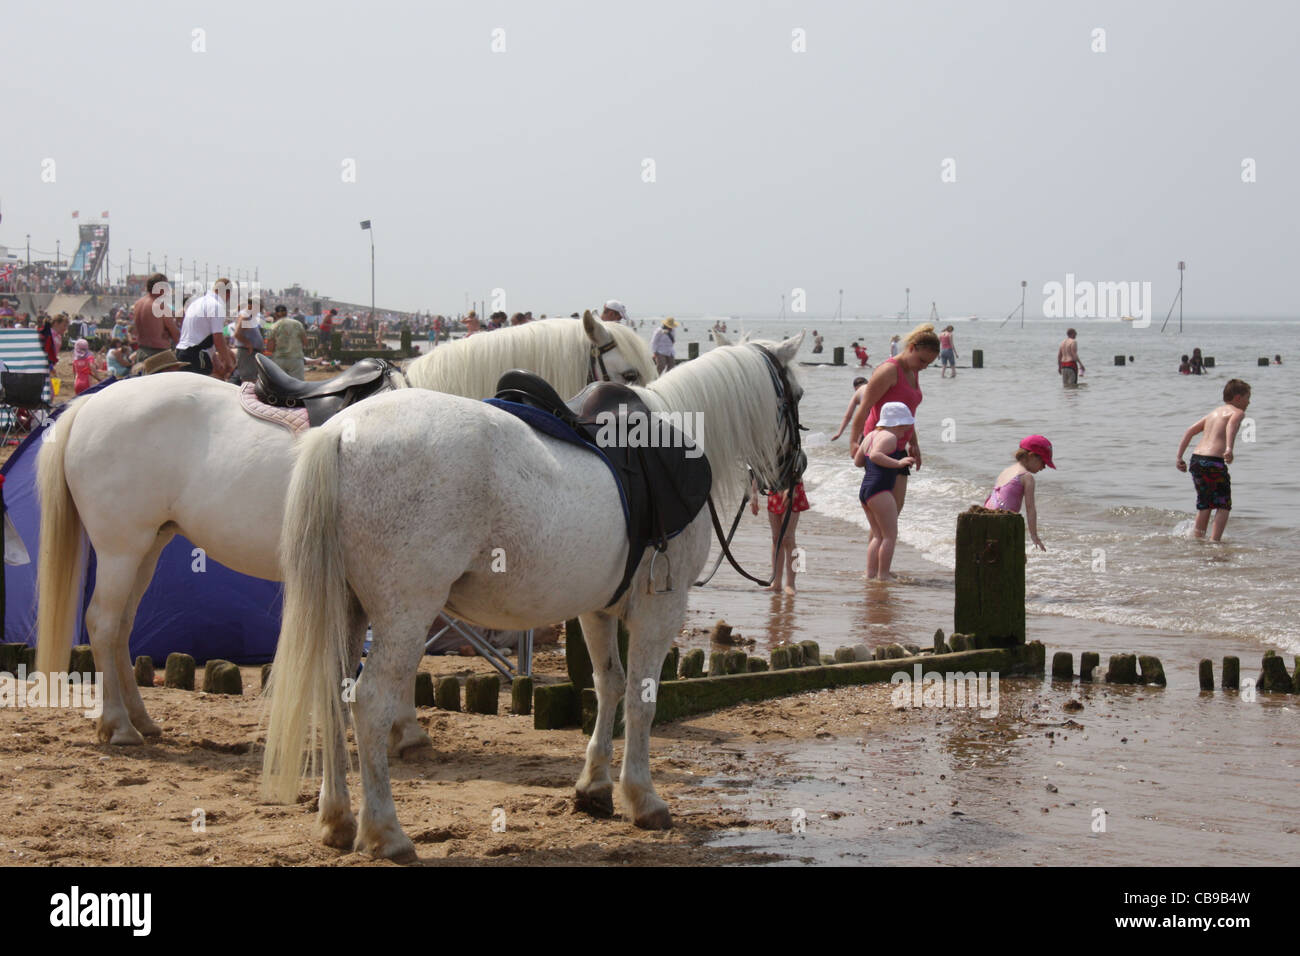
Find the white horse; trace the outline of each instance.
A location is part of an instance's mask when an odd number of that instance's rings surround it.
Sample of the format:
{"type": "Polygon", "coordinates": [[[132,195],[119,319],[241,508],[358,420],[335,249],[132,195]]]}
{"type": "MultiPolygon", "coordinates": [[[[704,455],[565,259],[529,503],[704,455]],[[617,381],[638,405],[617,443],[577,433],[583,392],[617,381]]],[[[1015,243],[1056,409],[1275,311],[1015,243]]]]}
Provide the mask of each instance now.
{"type": "MultiPolygon", "coordinates": [[[[38,488],[42,511],[38,571],[38,670],[65,671],[75,635],[85,561],[83,532],[98,556],[95,589],[86,611],[86,624],[97,665],[104,674],[104,709],[97,728],[100,742],[128,745],[162,732],[146,711],[134,678],[127,644],[138,605],[153,576],[161,552],[175,534],[182,534],[214,560],[242,574],[279,581],[278,549],[287,480],[298,440],[285,428],[250,416],[239,407],[237,386],[193,374],[165,373],[125,381],[72,403],[47,431],[38,463],[38,488]]],[[[505,371],[519,366],[566,383],[597,352],[612,381],[650,381],[656,375],[648,347],[632,332],[597,321],[560,320],[485,334],[437,349],[458,359],[436,364],[437,373],[420,377],[428,388],[462,388],[472,381],[493,382],[505,371]],[[472,375],[456,371],[473,366],[472,375]]],[[[392,742],[399,751],[423,746],[429,740],[415,718],[413,701],[403,711],[392,742]]],[[[476,385],[471,397],[484,397],[476,385]]]]}
{"type": "MultiPolygon", "coordinates": [[[[590,452],[539,433],[497,407],[436,393],[410,390],[379,395],[344,412],[307,436],[289,483],[281,548],[285,585],[284,613],[275,662],[263,776],[264,793],[281,803],[295,800],[319,730],[323,773],[317,822],[326,845],[408,860],[415,849],[395,818],[384,739],[408,692],[430,624],[444,606],[457,617],[487,627],[516,629],[578,616],[593,662],[599,716],[576,787],[578,806],[593,813],[613,812],[612,731],[617,701],[625,700],[626,738],[620,792],[637,827],[671,827],[668,806],[655,792],[649,773],[649,731],[655,708],[642,689],[657,681],[663,660],[685,617],[688,590],[706,561],[712,531],[706,508],[667,547],[674,590],[649,593],[651,561],[644,557],[628,589],[614,606],[606,606],[621,580],[629,548],[619,493],[607,468],[590,452]],[[377,637],[355,690],[354,723],[363,784],[359,829],[348,799],[343,686],[355,671],[366,619],[377,637]],[[615,638],[620,618],[630,632],[626,685],[615,638]]],[[[653,412],[702,413],[704,428],[697,437],[712,466],[712,495],[721,510],[749,492],[748,463],[764,483],[776,485],[798,455],[797,404],[802,392],[789,370],[803,335],[783,342],[722,347],[675,368],[638,393],[653,412]]],[[[665,575],[660,558],[655,580],[665,575]]]]}
{"type": "Polygon", "coordinates": [[[433,351],[407,363],[402,370],[411,386],[473,398],[493,397],[500,372],[521,366],[542,375],[562,396],[574,395],[591,381],[603,380],[632,385],[646,384],[657,377],[647,344],[630,327],[589,317],[581,321],[567,318],[544,319],[503,330],[508,337],[483,332],[436,347],[433,351]],[[615,348],[623,356],[621,364],[602,369],[603,356],[615,348]],[[521,352],[536,364],[518,366],[521,352]]]}

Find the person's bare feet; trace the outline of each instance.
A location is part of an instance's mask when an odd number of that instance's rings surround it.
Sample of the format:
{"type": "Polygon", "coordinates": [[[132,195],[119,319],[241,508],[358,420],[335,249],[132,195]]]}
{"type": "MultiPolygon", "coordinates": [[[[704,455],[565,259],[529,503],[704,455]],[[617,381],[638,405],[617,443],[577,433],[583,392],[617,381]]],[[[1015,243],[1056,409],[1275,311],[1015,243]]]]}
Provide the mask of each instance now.
{"type": "Polygon", "coordinates": [[[774,593],[779,593],[782,591],[782,587],[778,579],[771,584],[762,589],[774,593]]]}
{"type": "Polygon", "coordinates": [[[789,585],[784,588],[784,593],[792,596],[796,594],[796,590],[793,585],[789,585]]]}

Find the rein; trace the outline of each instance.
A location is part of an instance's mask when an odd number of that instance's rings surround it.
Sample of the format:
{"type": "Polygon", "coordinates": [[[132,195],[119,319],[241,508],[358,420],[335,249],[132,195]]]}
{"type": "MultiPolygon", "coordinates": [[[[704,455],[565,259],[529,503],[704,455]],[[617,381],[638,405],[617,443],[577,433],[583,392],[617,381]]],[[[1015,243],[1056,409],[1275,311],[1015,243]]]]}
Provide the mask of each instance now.
{"type": "MultiPolygon", "coordinates": [[[[794,491],[803,469],[799,464],[800,459],[806,459],[802,452],[799,436],[800,428],[797,403],[791,399],[791,391],[785,368],[768,349],[755,343],[748,343],[763,355],[781,403],[781,419],[786,428],[786,435],[790,449],[782,478],[787,498],[786,511],[774,551],[779,553],[794,510],[794,491]]],[[[743,497],[729,532],[724,535],[713,498],[710,493],[708,504],[713,527],[721,548],[719,555],[708,575],[695,582],[694,586],[706,585],[718,570],[724,557],[741,576],[763,587],[770,586],[775,578],[775,571],[764,580],[746,572],[731,553],[730,544],[738,525],[746,503],[743,497]]]]}

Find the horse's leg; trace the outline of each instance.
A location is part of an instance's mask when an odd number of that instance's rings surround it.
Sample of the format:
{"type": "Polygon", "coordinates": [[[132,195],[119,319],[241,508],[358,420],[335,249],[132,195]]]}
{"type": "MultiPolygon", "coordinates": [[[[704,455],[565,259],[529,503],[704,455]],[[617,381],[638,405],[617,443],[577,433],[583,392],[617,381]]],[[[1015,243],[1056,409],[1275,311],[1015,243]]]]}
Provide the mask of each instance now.
{"type": "Polygon", "coordinates": [[[592,665],[598,707],[595,728],[587,748],[585,765],[576,785],[575,802],[577,809],[598,816],[613,815],[613,785],[609,771],[613,751],[612,738],[616,709],[622,696],[625,677],[619,656],[616,636],[618,619],[599,613],[590,613],[579,617],[592,665]]]}
{"type": "Polygon", "coordinates": [[[130,658],[129,641],[137,611],[144,594],[152,580],[161,553],[175,534],[159,530],[153,545],[145,556],[137,572],[134,586],[121,618],[117,639],[118,667],[124,701],[132,725],[145,737],[160,736],[162,732],[161,728],[148,714],[135,681],[133,663],[130,658]]]}
{"type": "Polygon", "coordinates": [[[649,741],[651,725],[654,717],[660,676],[667,651],[685,616],[686,589],[649,599],[643,597],[627,621],[630,633],[627,688],[624,704],[626,735],[620,785],[623,798],[630,807],[635,825],[644,829],[669,829],[672,825],[668,804],[655,793],[649,767],[649,741]]]}
{"type": "Polygon", "coordinates": [[[405,706],[401,696],[410,692],[412,676],[417,668],[429,627],[441,606],[441,601],[425,614],[409,607],[402,613],[371,621],[375,638],[361,678],[357,685],[354,724],[362,777],[363,793],[355,850],[379,857],[408,862],[416,858],[414,844],[403,832],[397,818],[392,796],[386,741],[398,714],[405,706]]]}
{"type": "MultiPolygon", "coordinates": [[[[323,775],[318,804],[317,824],[320,838],[324,844],[338,849],[349,850],[353,847],[357,831],[357,822],[351,808],[346,776],[349,765],[346,737],[346,725],[339,727],[339,733],[333,741],[323,741],[322,746],[332,746],[335,750],[332,775],[323,775]]],[[[348,674],[354,674],[360,661],[367,625],[364,611],[354,597],[350,600],[348,638],[348,674]]]]}
{"type": "Polygon", "coordinates": [[[138,745],[143,743],[143,735],[133,725],[124,702],[123,686],[127,675],[120,673],[122,662],[130,657],[125,648],[129,635],[122,632],[123,617],[133,593],[137,575],[144,557],[151,549],[153,542],[149,541],[138,547],[126,547],[114,554],[98,553],[95,589],[86,614],[86,624],[96,665],[103,673],[103,710],[98,727],[98,741],[119,745],[138,745]]]}

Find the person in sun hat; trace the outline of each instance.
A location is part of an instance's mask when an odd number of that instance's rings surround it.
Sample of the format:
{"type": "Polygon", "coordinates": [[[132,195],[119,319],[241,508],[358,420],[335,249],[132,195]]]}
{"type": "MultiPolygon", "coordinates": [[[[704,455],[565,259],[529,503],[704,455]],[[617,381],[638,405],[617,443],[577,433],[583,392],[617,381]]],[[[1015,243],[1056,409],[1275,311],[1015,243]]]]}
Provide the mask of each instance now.
{"type": "Polygon", "coordinates": [[[675,365],[675,335],[674,331],[677,326],[674,318],[670,317],[665,319],[661,326],[652,336],[650,346],[654,361],[659,374],[663,374],[675,365]]]}
{"type": "Polygon", "coordinates": [[[866,467],[859,497],[871,529],[871,535],[868,545],[868,575],[880,580],[888,580],[896,577],[889,571],[897,541],[899,506],[894,494],[894,487],[902,470],[916,462],[900,444],[905,441],[915,422],[912,412],[904,402],[892,401],[882,405],[875,427],[864,435],[854,454],[854,465],[866,467]]]}
{"type": "Polygon", "coordinates": [[[74,374],[74,394],[79,395],[91,387],[91,380],[98,382],[103,380],[103,376],[98,373],[96,358],[90,349],[88,341],[84,338],[78,338],[74,344],[72,367],[74,374]]]}
{"type": "Polygon", "coordinates": [[[1025,507],[1027,527],[1033,544],[1041,550],[1047,551],[1037,532],[1034,476],[1045,467],[1056,468],[1053,462],[1053,450],[1051,442],[1042,435],[1031,435],[1021,441],[1015,455],[1015,464],[1004,469],[996,479],[995,486],[984,502],[985,508],[1019,513],[1022,503],[1025,507]]]}
{"type": "Polygon", "coordinates": [[[131,376],[148,375],[175,370],[181,368],[188,368],[188,363],[179,360],[174,350],[168,349],[147,357],[133,366],[131,370],[131,376]]]}
{"type": "Polygon", "coordinates": [[[622,322],[628,319],[627,309],[621,301],[614,299],[610,299],[605,302],[601,312],[600,318],[604,321],[622,322]]]}

